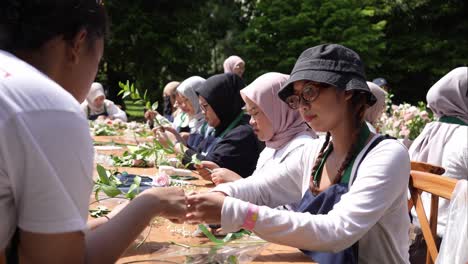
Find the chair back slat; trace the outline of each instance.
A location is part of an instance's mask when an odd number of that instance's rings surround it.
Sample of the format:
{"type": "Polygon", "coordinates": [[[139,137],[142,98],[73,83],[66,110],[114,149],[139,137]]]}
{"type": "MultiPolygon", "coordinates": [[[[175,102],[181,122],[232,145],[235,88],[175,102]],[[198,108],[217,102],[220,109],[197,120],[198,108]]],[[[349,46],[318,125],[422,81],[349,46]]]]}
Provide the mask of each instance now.
{"type": "Polygon", "coordinates": [[[458,180],[431,173],[411,169],[409,186],[411,194],[411,200],[415,207],[418,218],[420,223],[423,236],[427,246],[427,251],[426,264],[434,263],[438,254],[435,238],[437,233],[438,201],[439,197],[441,197],[449,200],[458,180]],[[426,192],[431,194],[431,213],[429,217],[427,215],[424,208],[421,196],[421,192],[426,192]]]}
{"type": "Polygon", "coordinates": [[[418,189],[422,191],[430,193],[449,200],[451,199],[451,195],[456,184],[458,180],[451,178],[437,175],[430,173],[419,171],[411,170],[411,177],[413,180],[413,186],[418,189]]]}
{"type": "Polygon", "coordinates": [[[419,171],[428,172],[433,174],[442,175],[445,171],[446,170],[442,167],[427,163],[423,162],[413,161],[411,161],[411,170],[415,170],[419,171]]]}

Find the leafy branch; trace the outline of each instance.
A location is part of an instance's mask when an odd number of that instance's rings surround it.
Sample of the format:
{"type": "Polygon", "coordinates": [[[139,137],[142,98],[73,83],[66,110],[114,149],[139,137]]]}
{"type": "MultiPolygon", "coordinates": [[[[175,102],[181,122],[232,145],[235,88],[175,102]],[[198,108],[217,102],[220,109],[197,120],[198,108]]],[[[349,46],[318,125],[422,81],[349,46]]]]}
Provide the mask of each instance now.
{"type": "Polygon", "coordinates": [[[104,192],[108,197],[115,197],[119,195],[123,195],[126,199],[132,200],[140,191],[139,187],[141,182],[141,177],[135,175],[133,182],[130,186],[128,191],[125,193],[118,188],[122,183],[117,177],[108,170],[107,170],[101,165],[97,164],[96,167],[98,174],[98,178],[94,185],[93,192],[95,192],[95,200],[98,200],[98,195],[100,191],[104,192]]]}

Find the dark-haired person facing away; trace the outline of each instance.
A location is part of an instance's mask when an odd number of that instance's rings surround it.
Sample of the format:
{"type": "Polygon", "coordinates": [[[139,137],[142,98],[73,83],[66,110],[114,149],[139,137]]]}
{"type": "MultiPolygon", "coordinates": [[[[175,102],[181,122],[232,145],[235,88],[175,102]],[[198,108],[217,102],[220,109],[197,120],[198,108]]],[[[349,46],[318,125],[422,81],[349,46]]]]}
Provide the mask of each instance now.
{"type": "Polygon", "coordinates": [[[299,248],[318,263],[409,263],[409,240],[408,236],[409,224],[406,195],[410,165],[409,155],[405,147],[396,140],[385,140],[380,136],[369,131],[364,119],[365,112],[376,100],[366,83],[363,64],[358,54],[346,47],[334,43],[312,47],[304,51],[296,62],[289,79],[282,87],[277,95],[292,108],[297,110],[314,131],[327,133],[327,137],[312,141],[298,158],[288,160],[267,174],[219,185],[211,192],[187,196],[188,210],[187,220],[221,224],[223,231],[230,232],[242,228],[251,230],[267,241],[299,248]],[[300,202],[297,212],[273,209],[277,206],[297,202],[298,194],[292,191],[290,177],[306,178],[310,176],[310,181],[304,181],[303,189],[307,191],[300,202]]]}
{"type": "Polygon", "coordinates": [[[151,189],[142,193],[117,214],[113,214],[109,219],[103,217],[87,224],[88,203],[93,184],[93,148],[86,120],[81,112],[79,102],[84,100],[95,77],[102,54],[107,23],[104,7],[98,0],[2,0],[0,6],[0,223],[0,263],[114,263],[128,246],[156,215],[174,218],[185,216],[185,196],[183,190],[174,188],[164,189],[151,189]]]}

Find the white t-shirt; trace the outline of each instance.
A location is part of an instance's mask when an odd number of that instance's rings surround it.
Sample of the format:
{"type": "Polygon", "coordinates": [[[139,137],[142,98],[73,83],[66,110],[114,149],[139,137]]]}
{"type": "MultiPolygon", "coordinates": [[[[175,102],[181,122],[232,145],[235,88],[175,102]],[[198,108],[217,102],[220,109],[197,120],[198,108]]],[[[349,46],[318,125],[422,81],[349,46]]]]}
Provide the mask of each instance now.
{"type": "MultiPolygon", "coordinates": [[[[271,170],[271,174],[264,177],[251,177],[234,182],[217,186],[215,190],[223,192],[230,196],[224,200],[221,223],[223,230],[230,232],[240,229],[244,221],[248,208],[248,202],[260,205],[257,221],[253,231],[265,240],[298,248],[319,251],[340,251],[359,241],[359,263],[409,263],[409,240],[408,236],[409,224],[406,193],[410,170],[410,160],[406,148],[395,140],[384,140],[372,149],[363,160],[357,172],[356,179],[347,192],[328,214],[324,215],[275,210],[274,207],[296,201],[298,191],[304,192],[309,186],[300,186],[293,179],[310,177],[313,165],[324,141],[321,137],[303,150],[301,155],[295,159],[288,159],[281,165],[271,170]]],[[[376,136],[371,140],[355,160],[360,160],[362,156],[376,136]]],[[[351,175],[354,175],[358,162],[355,162],[351,175]]]]}
{"type": "MultiPolygon", "coordinates": [[[[115,103],[105,98],[104,103],[105,107],[107,111],[108,116],[113,118],[114,119],[119,119],[124,122],[128,121],[127,120],[127,116],[125,112],[115,105],[115,103]]],[[[88,105],[88,101],[85,100],[81,105],[81,109],[85,114],[87,119],[88,115],[94,115],[99,114],[101,113],[95,112],[94,112],[90,109],[88,105]],[[91,112],[90,114],[88,111],[89,109],[91,112]]]]}
{"type": "Polygon", "coordinates": [[[87,121],[83,116],[78,102],[63,88],[33,67],[9,53],[0,50],[0,220],[0,251],[4,249],[11,239],[16,227],[30,232],[45,233],[59,233],[84,230],[86,226],[88,205],[93,184],[92,179],[93,149],[87,121]]]}

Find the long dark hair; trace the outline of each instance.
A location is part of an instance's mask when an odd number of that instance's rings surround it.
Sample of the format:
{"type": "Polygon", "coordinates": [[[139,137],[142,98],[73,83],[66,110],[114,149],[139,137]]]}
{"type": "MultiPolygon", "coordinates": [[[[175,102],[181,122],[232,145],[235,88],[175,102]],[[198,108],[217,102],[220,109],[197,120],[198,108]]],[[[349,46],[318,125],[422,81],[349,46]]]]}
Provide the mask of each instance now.
{"type": "Polygon", "coordinates": [[[93,0],[2,0],[0,4],[0,48],[8,51],[23,50],[33,50],[38,49],[45,43],[55,37],[62,36],[66,40],[70,41],[80,30],[85,29],[87,32],[88,41],[92,44],[95,39],[103,37],[108,33],[108,21],[105,9],[101,1],[93,0]]]}
{"type": "MultiPolygon", "coordinates": [[[[338,170],[336,175],[332,184],[340,183],[344,172],[359,151],[357,144],[359,133],[361,127],[364,123],[365,112],[368,107],[368,94],[365,92],[353,90],[352,92],[351,103],[351,110],[354,114],[354,130],[351,136],[353,143],[347,154],[345,159],[338,170]]],[[[312,169],[310,185],[310,190],[315,194],[319,193],[319,183],[316,185],[313,180],[313,178],[317,171],[321,162],[323,161],[324,155],[329,148],[331,148],[333,143],[330,140],[331,135],[330,132],[327,132],[326,138],[324,143],[317,157],[314,165],[312,169]]]]}

